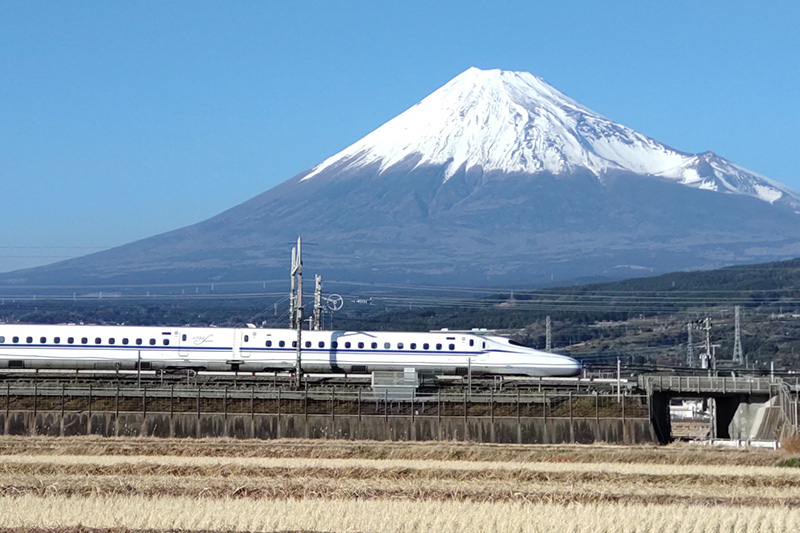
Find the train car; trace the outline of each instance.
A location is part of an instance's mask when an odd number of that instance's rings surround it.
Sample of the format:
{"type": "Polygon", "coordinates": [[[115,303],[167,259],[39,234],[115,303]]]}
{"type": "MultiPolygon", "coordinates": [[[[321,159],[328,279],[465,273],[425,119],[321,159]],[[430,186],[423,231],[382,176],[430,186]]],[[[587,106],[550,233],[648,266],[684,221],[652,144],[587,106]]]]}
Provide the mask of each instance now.
{"type": "MultiPolygon", "coordinates": [[[[0,328],[0,368],[130,370],[196,370],[256,372],[294,370],[297,350],[297,330],[286,329],[191,327],[148,327],[130,326],[2,324],[0,328]]],[[[511,375],[542,377],[563,377],[579,375],[581,368],[579,361],[566,356],[531,349],[505,338],[466,332],[379,332],[334,330],[330,331],[303,331],[301,337],[302,371],[320,373],[330,372],[356,374],[377,371],[402,371],[411,367],[421,373],[462,374],[511,375]]]]}

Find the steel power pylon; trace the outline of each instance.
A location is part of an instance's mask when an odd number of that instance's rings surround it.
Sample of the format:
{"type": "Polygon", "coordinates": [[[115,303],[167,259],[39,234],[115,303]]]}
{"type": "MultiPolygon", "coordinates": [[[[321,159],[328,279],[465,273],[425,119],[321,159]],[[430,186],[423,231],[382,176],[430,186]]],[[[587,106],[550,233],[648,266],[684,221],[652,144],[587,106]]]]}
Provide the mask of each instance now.
{"type": "Polygon", "coordinates": [[[545,350],[549,352],[552,348],[551,325],[551,318],[548,314],[546,317],[546,345],[545,350]]]}
{"type": "Polygon", "coordinates": [[[740,309],[740,306],[735,306],[735,334],[733,354],[733,364],[741,364],[746,363],[741,343],[740,309]]]}

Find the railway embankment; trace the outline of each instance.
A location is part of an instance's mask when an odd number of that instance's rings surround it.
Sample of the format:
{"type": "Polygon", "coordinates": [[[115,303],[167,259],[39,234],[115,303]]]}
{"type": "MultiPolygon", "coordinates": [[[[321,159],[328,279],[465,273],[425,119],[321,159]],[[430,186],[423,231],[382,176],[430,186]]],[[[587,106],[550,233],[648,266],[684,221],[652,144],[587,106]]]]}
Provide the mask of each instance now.
{"type": "Polygon", "coordinates": [[[619,396],[574,392],[438,393],[401,398],[369,392],[328,390],[298,391],[251,388],[164,387],[158,388],[9,386],[0,391],[0,427],[4,435],[78,436],[83,435],[185,438],[228,437],[240,439],[271,439],[296,438],[395,441],[457,441],[528,444],[597,443],[643,444],[657,442],[651,426],[647,396],[626,394],[619,396]]]}

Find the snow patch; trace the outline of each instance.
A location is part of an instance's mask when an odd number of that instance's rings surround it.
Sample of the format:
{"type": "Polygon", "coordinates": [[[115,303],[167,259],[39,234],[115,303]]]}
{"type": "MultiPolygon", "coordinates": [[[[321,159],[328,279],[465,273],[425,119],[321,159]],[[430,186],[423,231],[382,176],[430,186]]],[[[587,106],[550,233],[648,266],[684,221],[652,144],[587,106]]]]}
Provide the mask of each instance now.
{"type": "Polygon", "coordinates": [[[759,184],[755,184],[754,188],[758,197],[761,199],[770,203],[773,203],[779,199],[783,196],[782,192],[771,187],[759,184]]]}

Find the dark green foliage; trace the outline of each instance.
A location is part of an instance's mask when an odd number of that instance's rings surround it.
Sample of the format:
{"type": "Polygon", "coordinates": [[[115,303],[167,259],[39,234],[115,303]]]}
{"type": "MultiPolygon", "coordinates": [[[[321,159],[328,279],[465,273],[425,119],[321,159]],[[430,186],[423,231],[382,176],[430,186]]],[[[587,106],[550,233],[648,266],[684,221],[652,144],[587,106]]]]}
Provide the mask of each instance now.
{"type": "MultiPolygon", "coordinates": [[[[678,273],[605,284],[542,290],[499,292],[490,295],[457,297],[431,289],[431,295],[420,296],[419,288],[404,295],[399,289],[393,293],[373,293],[368,301],[363,295],[345,295],[345,307],[332,317],[326,313],[324,327],[340,329],[360,330],[425,331],[446,328],[453,330],[477,328],[504,330],[526,345],[538,348],[545,347],[545,318],[551,316],[554,348],[591,361],[615,361],[618,356],[627,362],[680,366],[686,361],[687,324],[711,315],[713,324],[713,340],[721,361],[731,358],[734,343],[733,306],[742,306],[742,345],[749,364],[766,370],[772,362],[777,368],[797,369],[800,358],[800,320],[791,314],[800,302],[800,259],[759,265],[727,268],[708,272],[678,273]]],[[[289,327],[286,298],[231,295],[227,297],[186,297],[135,299],[116,298],[64,300],[1,300],[0,321],[35,323],[82,323],[143,325],[244,326],[289,327]]],[[[698,329],[694,332],[695,353],[699,353],[704,333],[698,329]]],[[[306,317],[312,309],[306,301],[306,317]]]]}

